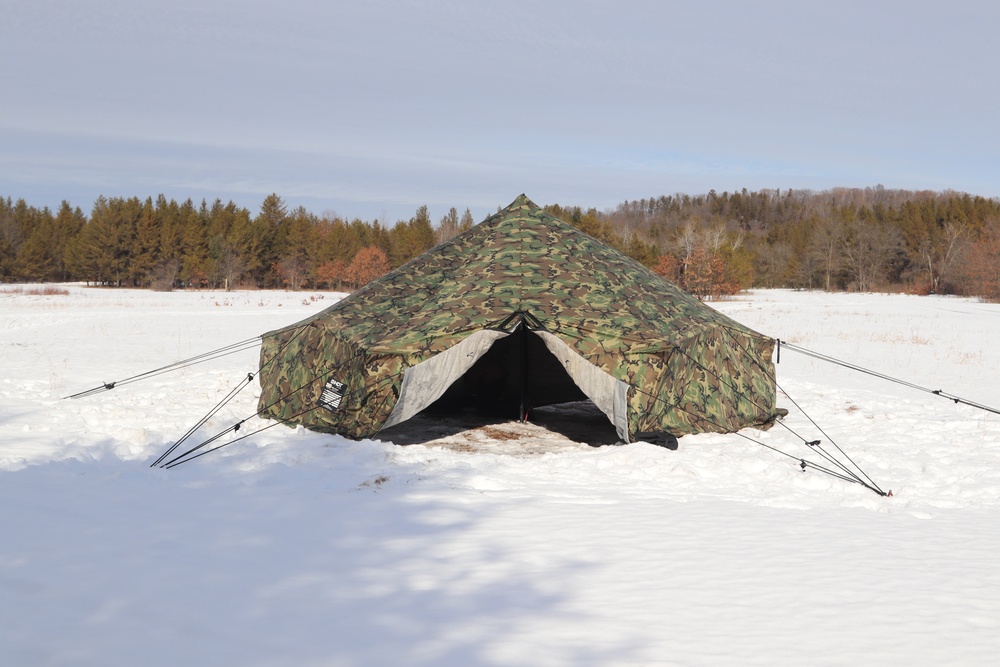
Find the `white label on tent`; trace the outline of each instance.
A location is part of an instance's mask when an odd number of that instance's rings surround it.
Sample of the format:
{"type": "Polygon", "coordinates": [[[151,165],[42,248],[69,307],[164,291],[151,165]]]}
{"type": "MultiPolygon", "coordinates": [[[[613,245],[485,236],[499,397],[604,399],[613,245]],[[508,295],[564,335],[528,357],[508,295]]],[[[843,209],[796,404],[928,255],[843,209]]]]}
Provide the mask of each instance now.
{"type": "Polygon", "coordinates": [[[323,390],[319,401],[321,406],[331,411],[338,409],[344,394],[344,384],[335,380],[331,379],[326,384],[323,390]]]}

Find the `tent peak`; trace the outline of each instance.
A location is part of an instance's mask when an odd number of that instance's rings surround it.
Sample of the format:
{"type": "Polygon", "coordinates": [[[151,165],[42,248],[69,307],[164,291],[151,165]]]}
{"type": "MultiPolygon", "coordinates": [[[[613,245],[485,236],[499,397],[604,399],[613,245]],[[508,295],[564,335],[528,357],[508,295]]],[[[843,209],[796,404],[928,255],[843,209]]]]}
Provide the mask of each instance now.
{"type": "Polygon", "coordinates": [[[521,193],[506,207],[502,210],[508,210],[521,208],[540,209],[540,207],[531,200],[525,193],[521,193]]]}

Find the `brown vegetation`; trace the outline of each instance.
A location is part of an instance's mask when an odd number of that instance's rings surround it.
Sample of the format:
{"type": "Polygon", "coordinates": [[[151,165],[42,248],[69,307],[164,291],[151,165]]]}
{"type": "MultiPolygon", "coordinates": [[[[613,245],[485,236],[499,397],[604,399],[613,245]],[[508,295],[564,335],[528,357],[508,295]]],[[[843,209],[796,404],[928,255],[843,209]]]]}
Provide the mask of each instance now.
{"type": "Polygon", "coordinates": [[[650,265],[699,296],[716,296],[752,286],[864,291],[899,291],[972,295],[992,299],[1000,296],[1000,200],[953,192],[902,191],[878,187],[861,189],[836,189],[823,192],[770,190],[697,196],[677,195],[623,203],[612,212],[580,214],[593,227],[618,231],[620,248],[650,245],[660,256],[650,265]]]}
{"type": "Polygon", "coordinates": [[[66,296],[70,294],[68,289],[52,286],[40,286],[38,287],[16,287],[4,289],[2,293],[6,294],[10,294],[34,296],[66,296]]]}

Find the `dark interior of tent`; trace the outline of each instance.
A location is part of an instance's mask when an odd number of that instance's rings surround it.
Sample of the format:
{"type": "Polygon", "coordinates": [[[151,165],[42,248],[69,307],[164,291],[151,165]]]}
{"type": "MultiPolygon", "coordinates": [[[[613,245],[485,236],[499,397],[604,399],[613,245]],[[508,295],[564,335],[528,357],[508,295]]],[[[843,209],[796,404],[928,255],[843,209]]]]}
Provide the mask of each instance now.
{"type": "Polygon", "coordinates": [[[577,386],[557,359],[548,349],[542,339],[522,325],[510,335],[496,341],[486,353],[433,404],[424,411],[429,414],[448,414],[471,409],[488,416],[512,419],[526,419],[533,408],[588,399],[577,386]]]}

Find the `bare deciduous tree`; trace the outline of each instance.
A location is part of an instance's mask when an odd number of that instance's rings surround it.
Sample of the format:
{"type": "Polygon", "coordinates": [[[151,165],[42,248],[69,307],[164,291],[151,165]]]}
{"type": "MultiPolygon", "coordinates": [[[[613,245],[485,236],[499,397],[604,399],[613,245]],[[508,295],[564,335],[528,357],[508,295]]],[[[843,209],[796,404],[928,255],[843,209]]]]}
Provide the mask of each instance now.
{"type": "Polygon", "coordinates": [[[842,257],[844,265],[857,290],[865,292],[874,290],[888,273],[891,263],[902,250],[902,238],[897,230],[887,225],[862,221],[853,221],[845,224],[845,231],[842,246],[842,257]]]}
{"type": "Polygon", "coordinates": [[[839,221],[829,221],[828,223],[815,227],[810,241],[809,254],[811,260],[815,261],[822,273],[823,284],[826,291],[832,291],[834,274],[841,268],[842,250],[845,232],[843,223],[839,221]]]}

